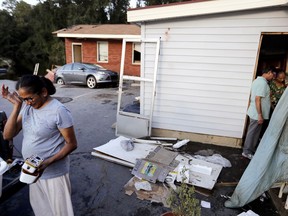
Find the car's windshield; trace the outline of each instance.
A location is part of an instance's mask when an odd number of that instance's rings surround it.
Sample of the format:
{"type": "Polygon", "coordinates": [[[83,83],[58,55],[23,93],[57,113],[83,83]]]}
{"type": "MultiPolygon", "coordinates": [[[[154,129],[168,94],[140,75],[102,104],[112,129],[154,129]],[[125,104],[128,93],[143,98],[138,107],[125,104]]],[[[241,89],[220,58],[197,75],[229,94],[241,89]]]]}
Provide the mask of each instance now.
{"type": "Polygon", "coordinates": [[[93,64],[82,64],[88,69],[95,69],[93,70],[98,69],[99,69],[99,67],[93,64]]]}

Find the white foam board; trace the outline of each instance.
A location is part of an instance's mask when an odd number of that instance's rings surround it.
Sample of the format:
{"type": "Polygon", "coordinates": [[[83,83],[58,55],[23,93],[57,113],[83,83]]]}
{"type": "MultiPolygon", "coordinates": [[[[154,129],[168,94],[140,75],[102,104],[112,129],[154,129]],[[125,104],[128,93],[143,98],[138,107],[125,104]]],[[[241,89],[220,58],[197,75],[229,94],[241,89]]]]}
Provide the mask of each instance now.
{"type": "MultiPolygon", "coordinates": [[[[120,144],[122,140],[128,140],[130,139],[122,136],[119,136],[118,138],[110,140],[109,142],[105,144],[98,147],[92,148],[94,149],[96,153],[100,153],[112,156],[118,159],[117,161],[122,160],[126,162],[128,162],[134,165],[136,164],[136,160],[139,159],[145,158],[149,153],[149,152],[154,150],[157,146],[158,145],[153,144],[139,143],[135,143],[134,148],[132,151],[126,151],[122,148],[120,144]]],[[[92,152],[92,155],[96,156],[100,156],[99,155],[92,152]]]]}

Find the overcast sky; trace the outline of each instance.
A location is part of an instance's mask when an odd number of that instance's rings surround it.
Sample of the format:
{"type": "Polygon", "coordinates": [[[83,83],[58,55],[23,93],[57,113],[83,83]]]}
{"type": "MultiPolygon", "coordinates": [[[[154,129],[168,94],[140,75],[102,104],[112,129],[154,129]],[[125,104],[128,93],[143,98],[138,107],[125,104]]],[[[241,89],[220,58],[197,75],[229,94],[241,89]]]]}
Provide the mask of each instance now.
{"type": "MultiPolygon", "coordinates": [[[[38,1],[36,0],[23,0],[29,4],[34,5],[38,3],[38,1]]],[[[130,5],[133,9],[136,5],[136,1],[138,0],[130,0],[130,5]]],[[[2,8],[2,2],[5,0],[0,0],[0,8],[2,8]]]]}

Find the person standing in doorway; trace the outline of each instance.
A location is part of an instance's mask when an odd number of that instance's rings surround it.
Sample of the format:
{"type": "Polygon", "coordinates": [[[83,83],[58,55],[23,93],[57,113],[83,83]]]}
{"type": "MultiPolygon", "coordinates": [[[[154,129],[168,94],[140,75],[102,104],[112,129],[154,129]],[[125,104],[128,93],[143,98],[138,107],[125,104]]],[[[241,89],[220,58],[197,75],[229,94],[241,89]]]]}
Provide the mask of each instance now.
{"type": "Polygon", "coordinates": [[[23,131],[22,152],[24,159],[28,158],[34,154],[44,159],[37,171],[39,172],[40,177],[36,182],[29,185],[29,189],[30,203],[34,212],[35,216],[74,216],[71,198],[71,188],[69,176],[69,154],[77,148],[77,142],[74,130],[72,117],[70,111],[61,103],[58,100],[51,97],[56,91],[52,82],[47,78],[34,75],[24,75],[19,80],[16,85],[17,92],[10,92],[7,86],[2,85],[2,96],[6,99],[13,105],[13,109],[4,128],[4,139],[11,139],[17,135],[21,130],[23,131]]]}
{"type": "Polygon", "coordinates": [[[286,88],[285,81],[286,75],[284,71],[281,70],[277,72],[276,75],[275,79],[272,80],[270,84],[271,96],[272,110],[274,110],[277,104],[286,88]]]}
{"type": "Polygon", "coordinates": [[[269,114],[271,105],[270,98],[270,89],[267,81],[273,80],[273,69],[269,68],[262,71],[262,76],[258,76],[253,82],[251,88],[250,104],[247,113],[249,117],[249,124],[245,141],[243,149],[242,156],[249,159],[252,159],[253,155],[256,150],[262,126],[265,120],[269,120],[269,114]]]}
{"type": "Polygon", "coordinates": [[[269,84],[270,90],[270,94],[271,106],[270,110],[269,119],[265,121],[262,127],[260,135],[259,140],[261,140],[269,124],[270,120],[270,119],[275,108],[282,95],[286,88],[285,82],[285,78],[286,76],[285,72],[278,68],[271,67],[273,68],[274,77],[273,77],[269,84]]]}

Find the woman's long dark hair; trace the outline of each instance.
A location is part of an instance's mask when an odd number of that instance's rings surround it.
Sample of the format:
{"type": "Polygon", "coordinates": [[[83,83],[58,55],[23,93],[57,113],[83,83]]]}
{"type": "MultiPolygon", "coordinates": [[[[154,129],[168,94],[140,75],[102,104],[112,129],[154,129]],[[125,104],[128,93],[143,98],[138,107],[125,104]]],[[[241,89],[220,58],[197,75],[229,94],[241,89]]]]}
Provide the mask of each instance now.
{"type": "Polygon", "coordinates": [[[20,88],[24,88],[29,92],[34,94],[38,94],[41,93],[43,88],[46,88],[49,95],[51,95],[55,94],[56,90],[55,86],[53,84],[49,79],[35,75],[25,75],[21,77],[16,84],[16,90],[19,90],[20,88]]]}

